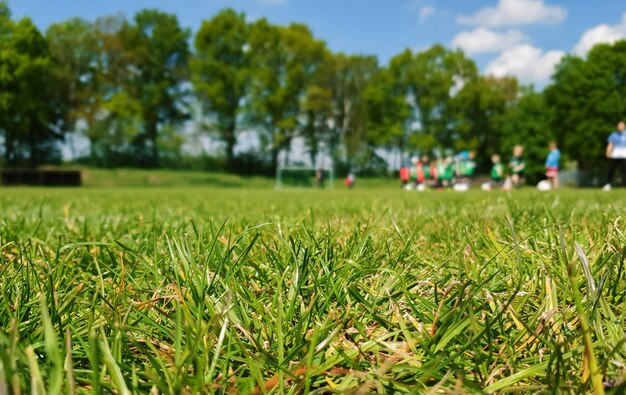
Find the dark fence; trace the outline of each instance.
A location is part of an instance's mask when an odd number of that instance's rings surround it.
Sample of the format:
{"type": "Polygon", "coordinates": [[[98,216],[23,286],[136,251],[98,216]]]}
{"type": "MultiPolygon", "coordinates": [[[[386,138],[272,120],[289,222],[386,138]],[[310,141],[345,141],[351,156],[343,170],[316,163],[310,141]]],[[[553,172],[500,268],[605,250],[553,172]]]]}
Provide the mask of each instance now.
{"type": "Polygon", "coordinates": [[[81,171],[67,170],[0,170],[1,185],[6,186],[80,186],[82,182],[81,171]]]}

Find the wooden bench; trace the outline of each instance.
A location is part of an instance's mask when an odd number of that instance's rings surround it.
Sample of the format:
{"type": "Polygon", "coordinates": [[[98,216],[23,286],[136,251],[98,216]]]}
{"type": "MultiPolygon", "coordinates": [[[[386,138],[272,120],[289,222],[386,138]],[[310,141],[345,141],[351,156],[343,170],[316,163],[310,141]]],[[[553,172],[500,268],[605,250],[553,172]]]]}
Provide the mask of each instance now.
{"type": "Polygon", "coordinates": [[[9,170],[1,170],[0,173],[1,184],[4,186],[81,186],[82,182],[81,172],[74,170],[24,170],[13,169],[9,170]]]}

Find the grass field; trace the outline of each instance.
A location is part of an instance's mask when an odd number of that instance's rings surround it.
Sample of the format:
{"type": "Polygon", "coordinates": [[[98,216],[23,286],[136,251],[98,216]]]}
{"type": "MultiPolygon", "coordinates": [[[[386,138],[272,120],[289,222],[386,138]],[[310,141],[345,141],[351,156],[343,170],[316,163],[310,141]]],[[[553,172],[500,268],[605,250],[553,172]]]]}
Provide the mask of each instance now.
{"type": "Polygon", "coordinates": [[[567,393],[624,391],[626,279],[625,192],[570,191],[543,194],[533,191],[455,194],[451,192],[406,193],[386,189],[315,191],[206,187],[101,188],[94,186],[81,189],[0,189],[0,393],[272,393],[567,393]]]}

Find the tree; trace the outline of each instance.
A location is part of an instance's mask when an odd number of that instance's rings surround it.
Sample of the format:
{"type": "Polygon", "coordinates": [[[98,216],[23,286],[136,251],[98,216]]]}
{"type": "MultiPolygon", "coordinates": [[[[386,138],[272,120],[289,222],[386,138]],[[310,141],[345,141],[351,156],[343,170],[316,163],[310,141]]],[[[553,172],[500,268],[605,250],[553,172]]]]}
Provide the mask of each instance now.
{"type": "Polygon", "coordinates": [[[548,144],[555,139],[555,135],[552,131],[550,125],[550,116],[551,110],[546,104],[545,96],[541,93],[535,92],[530,88],[525,88],[521,97],[509,106],[503,114],[496,116],[499,130],[501,135],[501,151],[510,154],[516,144],[524,145],[524,156],[527,164],[526,175],[529,180],[534,183],[543,178],[545,173],[544,163],[548,150],[548,144]]]}
{"type": "Polygon", "coordinates": [[[135,95],[131,96],[133,92],[133,64],[137,63],[136,54],[127,50],[125,38],[129,36],[132,27],[122,15],[101,17],[93,23],[76,20],[52,26],[49,33],[54,56],[62,63],[59,72],[69,94],[71,107],[70,121],[90,142],[90,160],[92,165],[101,166],[138,165],[137,156],[132,143],[141,132],[141,109],[135,95]],[[85,51],[73,51],[67,46],[88,47],[85,51]]]}
{"type": "Polygon", "coordinates": [[[60,99],[59,104],[63,109],[65,116],[64,124],[67,132],[71,132],[79,129],[83,132],[94,126],[97,114],[100,110],[102,98],[98,85],[98,63],[101,52],[98,43],[98,36],[94,24],[82,19],[76,18],[60,23],[51,25],[46,34],[51,56],[55,62],[54,75],[59,82],[57,93],[60,99]]]}
{"type": "Polygon", "coordinates": [[[231,169],[234,156],[234,152],[244,99],[249,90],[250,78],[250,63],[249,59],[250,39],[250,27],[247,23],[243,14],[239,14],[231,9],[226,9],[212,19],[203,23],[195,38],[195,45],[196,53],[191,63],[192,77],[197,99],[201,102],[203,108],[214,122],[220,138],[225,144],[227,166],[231,169]]]}
{"type": "Polygon", "coordinates": [[[130,64],[126,65],[130,77],[130,85],[127,92],[140,104],[143,127],[135,142],[139,152],[146,155],[147,165],[158,166],[159,155],[158,146],[159,129],[165,125],[176,125],[187,119],[187,112],[185,108],[186,91],[183,84],[187,77],[189,54],[188,42],[189,31],[181,27],[176,16],[155,10],[143,10],[136,14],[133,25],[120,31],[124,48],[129,54],[130,64]]]}
{"type": "Polygon", "coordinates": [[[111,94],[101,105],[96,120],[89,129],[89,135],[92,139],[91,151],[93,163],[105,167],[112,167],[131,164],[135,166],[140,163],[134,156],[135,150],[134,143],[143,131],[142,109],[138,101],[131,97],[127,92],[122,90],[111,94]]]}
{"type": "Polygon", "coordinates": [[[5,3],[0,3],[0,133],[4,139],[4,163],[10,166],[36,166],[42,163],[61,160],[57,142],[63,138],[62,122],[64,118],[58,102],[59,98],[55,93],[58,83],[53,72],[54,63],[49,54],[47,43],[30,19],[26,18],[15,22],[10,19],[10,12],[5,3]]]}
{"type": "Polygon", "coordinates": [[[372,152],[367,152],[367,109],[363,94],[378,71],[378,62],[376,57],[359,55],[349,56],[340,53],[334,57],[334,70],[332,80],[332,95],[334,114],[331,122],[332,126],[330,142],[331,151],[337,161],[343,161],[348,169],[357,164],[362,164],[370,158],[372,152]],[[360,152],[366,153],[359,160],[358,156],[360,152]],[[338,149],[341,144],[343,152],[338,149]]]}
{"type": "Polygon", "coordinates": [[[396,148],[402,160],[406,142],[405,127],[410,116],[410,108],[402,91],[393,73],[388,68],[382,68],[375,74],[363,93],[367,117],[367,139],[369,147],[379,147],[396,148]]]}
{"type": "Polygon", "coordinates": [[[292,141],[299,129],[300,105],[306,93],[306,89],[323,61],[325,52],[325,43],[315,40],[309,29],[305,25],[295,24],[284,27],[271,26],[264,18],[253,24],[251,36],[251,60],[254,65],[254,74],[250,104],[254,121],[261,125],[266,132],[265,141],[270,148],[273,169],[277,167],[279,153],[284,150],[287,154],[287,164],[289,160],[288,155],[292,141]]]}
{"type": "Polygon", "coordinates": [[[564,151],[570,152],[573,159],[577,160],[580,167],[584,169],[592,169],[606,162],[604,158],[606,139],[617,123],[626,114],[626,41],[620,41],[612,45],[602,44],[595,46],[589,53],[587,59],[570,56],[563,59],[553,77],[554,83],[547,88],[545,93],[548,105],[553,108],[552,126],[564,151]]]}
{"type": "Polygon", "coordinates": [[[329,84],[329,66],[330,62],[326,61],[321,71],[317,74],[313,83],[307,88],[306,95],[302,104],[302,111],[304,112],[306,120],[302,128],[302,133],[310,158],[312,165],[316,165],[318,155],[322,144],[330,146],[330,123],[333,114],[332,95],[332,90],[329,84]]]}
{"type": "Polygon", "coordinates": [[[414,54],[409,50],[395,57],[391,61],[390,67],[393,73],[398,76],[404,88],[407,99],[411,102],[413,109],[413,118],[419,126],[418,135],[411,139],[416,149],[429,150],[436,144],[450,147],[454,138],[453,132],[449,126],[450,121],[447,110],[455,90],[477,77],[477,69],[475,63],[466,57],[460,50],[452,51],[446,49],[440,45],[436,45],[427,50],[414,54]]]}
{"type": "MultiPolygon", "coordinates": [[[[503,138],[507,137],[505,133],[512,133],[514,139],[517,133],[510,128],[502,128],[502,116],[518,101],[519,89],[517,79],[510,77],[499,78],[491,77],[478,77],[464,85],[450,103],[449,110],[449,117],[455,120],[453,126],[455,131],[454,148],[459,149],[469,149],[476,150],[477,156],[481,160],[481,164],[484,168],[490,165],[490,156],[495,153],[501,153],[501,143],[503,138]]],[[[520,140],[513,144],[524,142],[520,140]]]]}

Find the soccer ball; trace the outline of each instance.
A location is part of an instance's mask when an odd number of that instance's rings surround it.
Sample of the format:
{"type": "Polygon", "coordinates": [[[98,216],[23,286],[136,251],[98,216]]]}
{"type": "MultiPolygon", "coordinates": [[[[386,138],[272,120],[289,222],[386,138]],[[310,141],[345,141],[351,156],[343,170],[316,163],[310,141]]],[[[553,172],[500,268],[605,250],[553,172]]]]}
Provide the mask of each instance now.
{"type": "Polygon", "coordinates": [[[464,183],[458,183],[453,186],[453,190],[457,192],[465,192],[469,190],[469,185],[470,184],[462,182],[464,183]]]}
{"type": "Polygon", "coordinates": [[[546,180],[542,180],[537,184],[537,188],[538,190],[543,192],[550,191],[552,188],[552,186],[550,182],[546,180]]]}
{"type": "Polygon", "coordinates": [[[481,189],[484,191],[491,191],[492,187],[491,188],[491,183],[487,182],[486,182],[481,185],[481,189]]]}
{"type": "Polygon", "coordinates": [[[426,191],[426,185],[422,183],[423,184],[419,184],[416,189],[418,192],[422,192],[426,191]]]}
{"type": "Polygon", "coordinates": [[[411,191],[413,190],[413,186],[411,184],[407,184],[404,188],[405,191],[411,191]]]}

